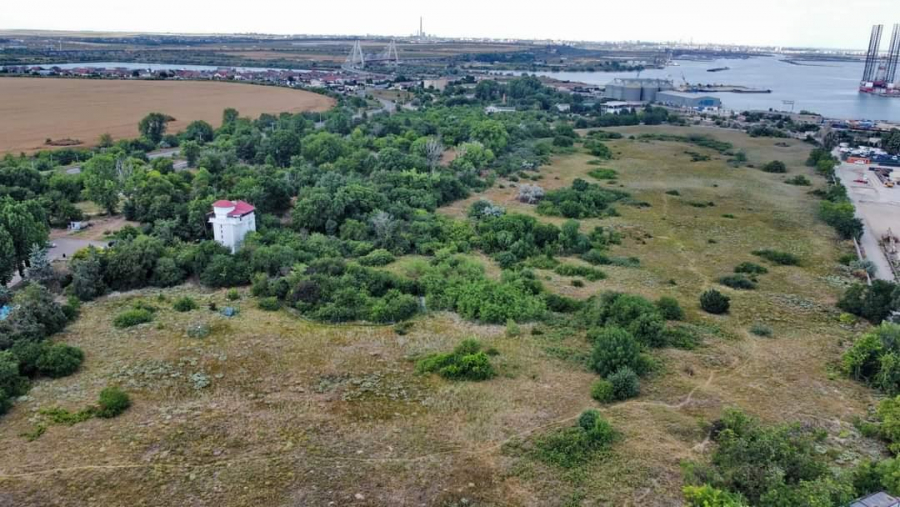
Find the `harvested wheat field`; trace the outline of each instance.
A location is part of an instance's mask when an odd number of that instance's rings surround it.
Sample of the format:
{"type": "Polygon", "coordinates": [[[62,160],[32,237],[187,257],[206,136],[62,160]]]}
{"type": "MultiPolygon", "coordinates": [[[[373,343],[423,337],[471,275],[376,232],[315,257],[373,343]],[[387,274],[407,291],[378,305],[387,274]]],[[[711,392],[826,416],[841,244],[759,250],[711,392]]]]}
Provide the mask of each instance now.
{"type": "Polygon", "coordinates": [[[0,78],[0,119],[0,153],[30,152],[48,148],[44,140],[76,139],[82,141],[81,147],[95,144],[102,133],[110,133],[114,139],[136,137],[138,121],[149,112],[161,112],[176,118],[169,125],[169,132],[181,131],[192,121],[203,120],[217,126],[221,123],[222,111],[230,107],[237,109],[242,115],[255,117],[262,113],[325,111],[333,105],[333,99],[315,93],[278,87],[258,86],[236,83],[158,81],[130,81],[31,78],[0,78]]]}

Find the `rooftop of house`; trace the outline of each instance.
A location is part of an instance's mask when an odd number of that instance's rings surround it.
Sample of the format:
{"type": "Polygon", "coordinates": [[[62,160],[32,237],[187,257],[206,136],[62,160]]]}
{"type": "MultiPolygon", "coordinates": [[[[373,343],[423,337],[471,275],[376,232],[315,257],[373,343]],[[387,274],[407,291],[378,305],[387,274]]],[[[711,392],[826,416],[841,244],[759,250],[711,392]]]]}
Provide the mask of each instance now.
{"type": "Polygon", "coordinates": [[[255,207],[248,203],[241,200],[236,201],[220,200],[213,203],[213,208],[234,208],[228,212],[227,216],[232,217],[240,217],[246,215],[255,211],[255,207]]]}
{"type": "Polygon", "coordinates": [[[859,499],[853,502],[849,507],[896,507],[900,504],[900,500],[884,492],[879,492],[859,499]]]}

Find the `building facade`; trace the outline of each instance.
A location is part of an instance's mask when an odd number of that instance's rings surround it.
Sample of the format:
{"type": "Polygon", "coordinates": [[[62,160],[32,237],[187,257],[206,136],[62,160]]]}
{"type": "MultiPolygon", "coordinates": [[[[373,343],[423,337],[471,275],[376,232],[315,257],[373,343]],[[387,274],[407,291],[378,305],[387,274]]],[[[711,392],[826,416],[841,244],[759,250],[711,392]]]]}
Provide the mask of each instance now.
{"type": "Polygon", "coordinates": [[[236,201],[220,200],[213,203],[213,212],[208,221],[212,224],[215,241],[226,247],[234,254],[238,251],[247,233],[256,231],[255,208],[250,204],[240,200],[236,201]]]}
{"type": "Polygon", "coordinates": [[[656,96],[656,102],[670,106],[675,107],[697,109],[716,109],[721,108],[721,100],[713,96],[695,93],[672,91],[661,91],[656,96]]]}

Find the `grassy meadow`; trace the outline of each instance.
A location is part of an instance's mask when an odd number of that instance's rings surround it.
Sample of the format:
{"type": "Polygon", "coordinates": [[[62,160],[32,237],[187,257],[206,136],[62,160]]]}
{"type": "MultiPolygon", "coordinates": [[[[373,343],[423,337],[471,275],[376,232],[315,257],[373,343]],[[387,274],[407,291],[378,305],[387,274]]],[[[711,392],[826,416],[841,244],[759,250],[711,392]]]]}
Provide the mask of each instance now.
{"type": "MultiPolygon", "coordinates": [[[[18,505],[214,505],[218,507],[269,505],[426,505],[452,506],[681,505],[681,462],[706,458],[709,424],[727,406],[738,406],[768,422],[801,421],[826,429],[833,451],[857,459],[849,444],[859,440],[851,420],[866,413],[871,393],[835,371],[841,351],[856,331],[840,325],[834,303],[847,280],[838,274],[837,258],[848,250],[815,215],[817,199],[806,188],[783,183],[789,176],[811,173],[803,164],[810,147],[800,141],[757,138],[726,130],[670,127],[617,128],[626,138],[607,142],[615,158],[596,166],[584,151],[554,157],[535,183],[547,189],[568,186],[598,167],[616,170],[617,179],[598,182],[625,191],[644,206],[617,204],[618,217],[582,220],[582,233],[599,224],[619,231],[624,239],[609,254],[640,259],[640,267],[599,266],[609,277],[573,287],[572,278],[537,269],[541,281],[552,291],[581,299],[609,290],[677,298],[687,313],[687,321],[705,340],[696,350],[655,350],[658,369],[643,382],[640,398],[601,407],[588,394],[596,376],[584,364],[591,347],[581,332],[541,325],[522,325],[521,336],[507,336],[503,326],[477,325],[445,312],[417,318],[406,335],[389,326],[330,326],[308,322],[290,311],[264,312],[248,294],[231,303],[223,291],[206,291],[192,286],[110,295],[82,307],[82,316],[55,339],[83,348],[86,360],[77,374],[57,380],[41,379],[0,425],[0,501],[18,505]],[[561,469],[532,458],[533,438],[574,421],[587,408],[599,408],[621,435],[609,453],[575,469],[561,469]],[[415,358],[448,350],[472,335],[499,352],[493,361],[500,375],[484,383],[454,382],[415,373],[415,358]],[[114,420],[93,419],[70,426],[50,424],[33,442],[24,436],[45,420],[38,409],[55,406],[75,410],[92,402],[109,382],[120,385],[133,396],[133,407],[114,420]],[[640,133],[706,134],[735,145],[756,168],[774,159],[786,162],[789,174],[769,174],[748,166],[732,167],[720,152],[686,143],[629,140],[640,133]],[[767,266],[755,291],[735,291],[715,282],[746,260],[767,266]],[[153,322],[129,329],[114,328],[113,317],[138,299],[159,307],[153,322]],[[698,295],[712,286],[732,297],[730,314],[716,317],[699,310],[698,295]],[[801,257],[801,266],[776,266],[750,253],[763,247],[789,252],[801,257]],[[173,300],[191,294],[201,308],[183,314],[172,310],[173,300]],[[240,309],[231,319],[208,309],[208,303],[240,309]],[[756,323],[772,327],[773,337],[756,337],[748,331],[756,323]],[[211,332],[204,338],[190,338],[187,329],[204,323],[211,332]],[[694,162],[688,151],[707,155],[711,160],[694,162]]],[[[516,201],[518,183],[502,180],[491,189],[440,211],[461,218],[470,204],[484,197],[513,211],[536,215],[534,207],[516,201]]],[[[404,257],[384,269],[411,276],[423,258],[404,257]]],[[[490,277],[499,276],[499,267],[478,254],[490,277]]],[[[560,224],[562,218],[539,217],[560,224]]]]}

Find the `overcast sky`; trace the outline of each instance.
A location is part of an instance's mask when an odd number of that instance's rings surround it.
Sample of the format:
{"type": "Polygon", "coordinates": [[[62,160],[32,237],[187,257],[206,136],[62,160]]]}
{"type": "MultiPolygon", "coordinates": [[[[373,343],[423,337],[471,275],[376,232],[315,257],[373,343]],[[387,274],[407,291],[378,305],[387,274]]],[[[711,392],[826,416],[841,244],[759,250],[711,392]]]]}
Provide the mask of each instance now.
{"type": "MultiPolygon", "coordinates": [[[[866,48],[872,23],[890,25],[900,21],[900,0],[549,0],[446,0],[442,1],[386,0],[214,0],[78,0],[3,0],[0,10],[0,28],[211,33],[346,34],[410,35],[418,29],[419,16],[425,16],[425,31],[439,36],[589,40],[690,41],[761,45],[807,46],[839,48],[866,48]]],[[[885,48],[890,37],[888,25],[882,38],[885,48]]]]}

